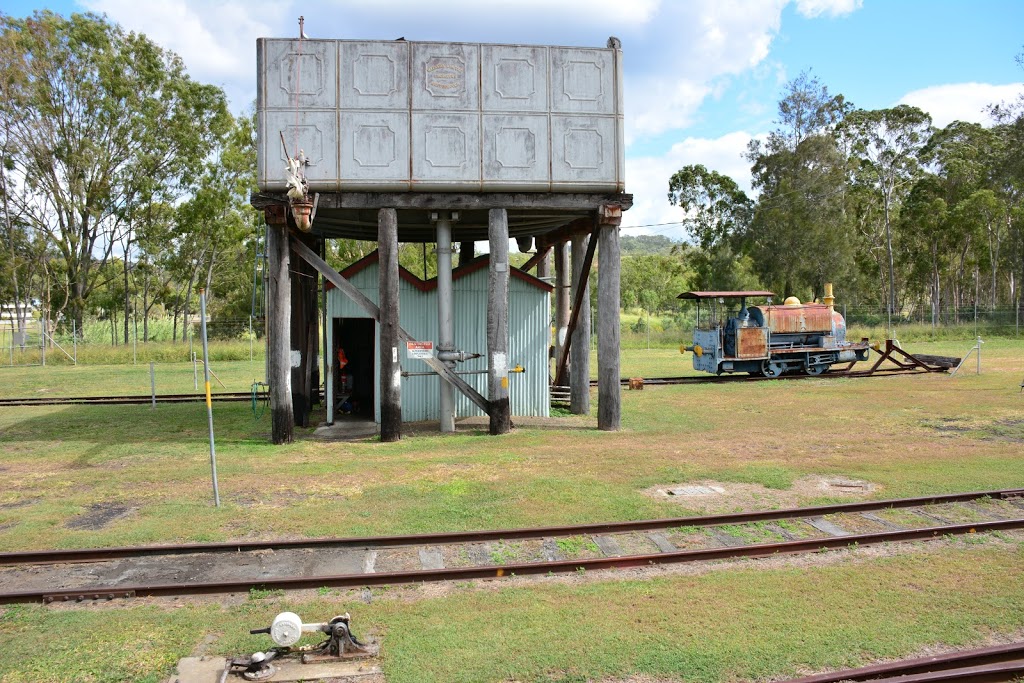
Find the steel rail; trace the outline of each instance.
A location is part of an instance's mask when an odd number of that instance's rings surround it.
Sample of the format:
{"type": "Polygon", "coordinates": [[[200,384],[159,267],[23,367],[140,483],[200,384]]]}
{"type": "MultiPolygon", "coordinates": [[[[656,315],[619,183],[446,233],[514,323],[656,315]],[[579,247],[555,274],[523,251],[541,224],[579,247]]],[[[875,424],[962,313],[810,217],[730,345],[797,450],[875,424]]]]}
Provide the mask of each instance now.
{"type": "Polygon", "coordinates": [[[832,505],[711,515],[527,528],[429,533],[417,535],[401,535],[207,543],[57,550],[32,550],[0,553],[0,566],[106,561],[116,559],[161,555],[315,548],[374,548],[485,542],[489,541],[534,539],[582,535],[635,532],[687,526],[706,527],[824,516],[834,514],[864,512],[966,502],[988,498],[999,499],[1024,498],[1024,489],[1005,489],[897,499],[852,502],[832,505]]]}
{"type": "Polygon", "coordinates": [[[1024,677],[1024,659],[1009,661],[977,666],[951,669],[910,675],[903,675],[886,678],[874,679],[879,683],[939,683],[949,681],[957,681],[961,683],[999,683],[1018,680],[1024,677]]]}
{"type": "Polygon", "coordinates": [[[851,669],[841,670],[791,679],[779,683],[838,683],[842,681],[870,681],[893,678],[899,676],[907,676],[1004,663],[1024,659],[1024,641],[981,648],[954,652],[931,656],[888,662],[851,669]]]}
{"type": "Polygon", "coordinates": [[[575,572],[581,570],[618,569],[725,559],[770,557],[779,555],[813,553],[852,546],[871,545],[901,541],[924,541],[950,536],[1024,528],[1024,518],[913,529],[742,546],[680,551],[666,553],[513,564],[501,566],[482,566],[383,573],[301,576],[178,584],[126,585],[81,588],[72,590],[36,590],[4,593],[0,594],[0,604],[65,601],[120,597],[161,597],[245,592],[255,588],[295,590],[326,587],[341,588],[493,578],[523,575],[575,572]]]}
{"type": "MultiPolygon", "coordinates": [[[[0,398],[0,406],[88,405],[121,405],[150,404],[153,399],[152,395],[128,395],[125,396],[50,397],[0,398]]],[[[156,396],[156,402],[161,403],[176,403],[199,402],[205,401],[205,394],[166,394],[156,396]]],[[[253,393],[248,392],[224,392],[211,394],[211,399],[215,401],[250,401],[253,393]]]]}

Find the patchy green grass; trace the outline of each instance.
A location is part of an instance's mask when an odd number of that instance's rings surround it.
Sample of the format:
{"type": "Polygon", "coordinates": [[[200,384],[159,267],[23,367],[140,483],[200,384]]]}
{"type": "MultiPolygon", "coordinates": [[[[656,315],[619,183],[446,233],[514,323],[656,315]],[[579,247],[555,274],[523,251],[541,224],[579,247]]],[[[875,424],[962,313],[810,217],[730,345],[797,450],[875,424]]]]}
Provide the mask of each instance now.
{"type": "Polygon", "coordinates": [[[163,607],[154,605],[65,609],[24,606],[0,608],[0,633],[6,648],[0,662],[0,679],[8,683],[158,681],[170,674],[177,659],[191,653],[209,635],[209,654],[238,655],[266,648],[267,636],[250,636],[247,630],[267,625],[276,613],[289,609],[312,621],[350,610],[356,634],[383,637],[382,663],[389,683],[445,683],[507,681],[567,683],[637,675],[710,683],[794,676],[803,671],[859,665],[876,659],[908,656],[926,646],[969,646],[997,633],[1014,633],[1024,628],[1024,551],[1020,545],[989,540],[979,545],[957,545],[893,558],[860,560],[822,567],[766,569],[753,563],[746,569],[650,579],[540,582],[526,586],[494,585],[482,591],[463,583],[443,597],[422,598],[417,588],[378,591],[371,607],[359,601],[353,592],[302,600],[270,597],[227,607],[205,603],[163,607]]]}

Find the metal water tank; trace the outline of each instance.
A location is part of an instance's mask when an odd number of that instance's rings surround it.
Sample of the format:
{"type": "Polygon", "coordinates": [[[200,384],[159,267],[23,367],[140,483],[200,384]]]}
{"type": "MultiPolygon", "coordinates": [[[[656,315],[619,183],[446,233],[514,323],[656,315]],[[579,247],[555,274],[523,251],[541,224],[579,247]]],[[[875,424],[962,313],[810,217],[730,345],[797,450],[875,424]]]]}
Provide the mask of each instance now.
{"type": "Polygon", "coordinates": [[[305,175],[312,191],[624,192],[622,51],[616,38],[603,48],[396,41],[299,40],[262,38],[257,41],[258,186],[262,190],[285,189],[285,144],[293,157],[302,149],[309,160],[305,175]]]}

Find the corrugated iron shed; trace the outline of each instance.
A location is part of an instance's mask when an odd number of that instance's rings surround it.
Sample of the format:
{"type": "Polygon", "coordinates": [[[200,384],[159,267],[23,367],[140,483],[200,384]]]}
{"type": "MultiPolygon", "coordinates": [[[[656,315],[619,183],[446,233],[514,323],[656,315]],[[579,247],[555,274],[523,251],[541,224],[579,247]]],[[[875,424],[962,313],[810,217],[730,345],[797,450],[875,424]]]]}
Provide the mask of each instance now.
{"type": "MultiPolygon", "coordinates": [[[[548,348],[550,341],[550,285],[513,267],[509,285],[509,366],[522,365],[526,372],[509,374],[511,414],[523,416],[549,416],[550,407],[548,365],[548,348]]],[[[453,271],[455,340],[459,350],[484,354],[486,350],[488,255],[453,271]]],[[[402,327],[419,340],[437,342],[438,333],[436,280],[423,281],[405,269],[400,269],[400,318],[402,327]]],[[[439,378],[435,376],[402,377],[402,420],[413,422],[439,419],[439,378]]],[[[378,303],[378,255],[374,252],[343,270],[342,274],[375,303],[378,303]]],[[[327,297],[327,343],[332,358],[335,346],[331,321],[335,318],[365,318],[366,314],[338,290],[330,288],[327,297]]],[[[478,416],[484,414],[462,394],[458,394],[456,406],[457,417],[478,416]]],[[[420,372],[429,370],[426,364],[403,353],[400,358],[403,371],[420,372]]],[[[486,356],[458,364],[457,371],[487,371],[486,356]]],[[[463,375],[466,381],[483,394],[487,394],[487,374],[463,375]]],[[[329,373],[326,380],[329,402],[333,400],[333,375],[329,373]]],[[[375,396],[374,414],[376,422],[380,420],[379,396],[375,396]]],[[[374,362],[374,385],[379,386],[379,366],[374,362]]],[[[379,348],[379,328],[374,335],[374,346],[379,348]]]]}

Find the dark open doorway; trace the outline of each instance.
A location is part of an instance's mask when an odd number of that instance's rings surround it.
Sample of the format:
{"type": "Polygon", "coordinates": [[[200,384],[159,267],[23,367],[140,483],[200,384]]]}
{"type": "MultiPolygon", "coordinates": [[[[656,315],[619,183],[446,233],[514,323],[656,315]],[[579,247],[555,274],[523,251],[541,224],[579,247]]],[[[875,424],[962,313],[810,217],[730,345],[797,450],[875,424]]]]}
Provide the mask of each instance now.
{"type": "Polygon", "coordinates": [[[374,371],[376,359],[375,350],[375,320],[368,318],[335,318],[333,333],[334,345],[333,354],[335,385],[335,415],[353,415],[373,420],[375,400],[374,371]],[[347,362],[344,368],[340,368],[339,351],[343,350],[347,362]]]}

